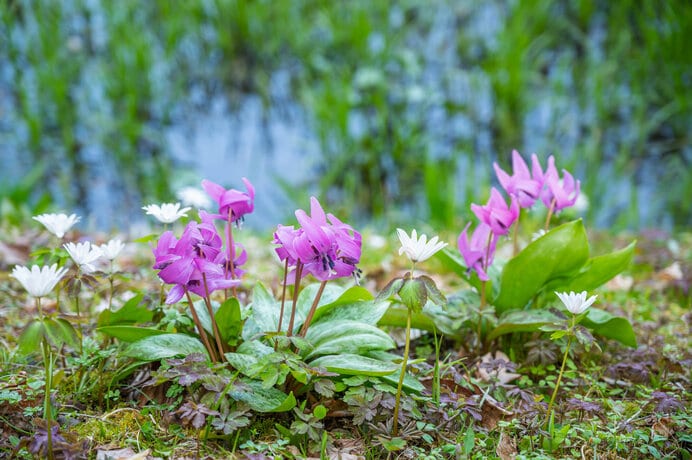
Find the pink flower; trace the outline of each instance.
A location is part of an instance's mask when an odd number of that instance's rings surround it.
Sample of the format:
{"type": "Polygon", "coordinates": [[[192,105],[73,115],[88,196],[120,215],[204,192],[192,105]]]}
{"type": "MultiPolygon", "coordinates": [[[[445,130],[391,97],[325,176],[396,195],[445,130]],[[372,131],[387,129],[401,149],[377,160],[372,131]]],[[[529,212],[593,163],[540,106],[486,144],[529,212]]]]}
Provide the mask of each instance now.
{"type": "Polygon", "coordinates": [[[482,223],[479,224],[474,231],[470,241],[467,234],[470,222],[460,234],[458,240],[458,248],[467,266],[469,272],[475,270],[480,280],[485,281],[489,279],[487,275],[487,268],[492,264],[498,236],[492,232],[490,227],[482,223]]]}
{"type": "Polygon", "coordinates": [[[254,188],[248,179],[242,178],[248,192],[243,192],[233,189],[226,190],[222,186],[208,180],[202,180],[202,187],[219,206],[219,213],[211,216],[219,219],[228,220],[230,215],[231,222],[236,222],[242,219],[244,215],[251,213],[254,209],[254,200],[255,192],[254,188]]]}
{"type": "Polygon", "coordinates": [[[471,208],[475,215],[484,223],[489,226],[492,231],[495,235],[507,235],[511,226],[517,219],[519,215],[519,206],[515,198],[511,196],[511,202],[509,207],[497,188],[491,188],[491,195],[487,204],[483,206],[472,204],[471,208]]]}
{"type": "MultiPolygon", "coordinates": [[[[517,151],[513,149],[512,156],[513,176],[509,175],[499,167],[497,163],[493,164],[498,180],[504,189],[510,196],[515,196],[521,208],[530,208],[538,198],[542,187],[542,181],[537,178],[532,176],[525,162],[517,151]]],[[[536,155],[532,153],[532,167],[533,171],[542,171],[536,155]]]]}
{"type": "Polygon", "coordinates": [[[556,168],[553,156],[550,156],[548,160],[548,166],[542,177],[544,185],[541,195],[541,199],[546,207],[550,208],[552,205],[555,212],[574,205],[579,197],[580,191],[580,182],[574,179],[572,175],[567,171],[563,169],[563,179],[560,178],[556,168]]]}
{"type": "MultiPolygon", "coordinates": [[[[180,239],[176,239],[172,232],[168,231],[162,235],[153,251],[155,258],[154,268],[160,270],[158,275],[166,284],[174,284],[167,297],[166,303],[171,304],[177,302],[189,291],[204,297],[217,290],[228,289],[241,283],[238,279],[231,279],[227,255],[222,246],[222,239],[218,234],[208,214],[201,212],[202,223],[192,222],[188,223],[180,239]]],[[[234,259],[234,267],[244,264],[246,258],[246,254],[243,249],[240,255],[234,259]]]]}
{"type": "Polygon", "coordinates": [[[312,273],[318,280],[322,281],[351,275],[357,270],[356,265],[359,261],[361,253],[361,235],[331,214],[325,214],[317,199],[312,196],[311,201],[311,215],[309,216],[302,210],[297,210],[295,215],[302,227],[295,229],[291,226],[279,226],[274,235],[274,243],[280,246],[274,249],[281,260],[288,260],[290,266],[296,266],[299,262],[303,265],[302,276],[312,273]]]}

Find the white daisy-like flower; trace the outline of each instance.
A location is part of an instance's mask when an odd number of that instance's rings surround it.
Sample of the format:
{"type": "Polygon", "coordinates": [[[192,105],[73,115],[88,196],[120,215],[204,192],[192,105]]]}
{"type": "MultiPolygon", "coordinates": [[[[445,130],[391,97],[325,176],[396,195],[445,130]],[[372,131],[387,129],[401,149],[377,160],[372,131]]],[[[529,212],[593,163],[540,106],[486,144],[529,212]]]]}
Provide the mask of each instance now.
{"type": "Polygon", "coordinates": [[[102,254],[102,256],[111,261],[115,259],[123,249],[125,245],[121,240],[117,239],[113,239],[105,243],[98,246],[102,254]]]}
{"type": "Polygon", "coordinates": [[[57,284],[67,272],[67,267],[58,268],[57,263],[50,266],[46,266],[40,267],[35,265],[30,268],[23,266],[15,266],[10,276],[18,280],[31,296],[39,298],[45,296],[51,292],[57,284]]]}
{"type": "Polygon", "coordinates": [[[44,225],[46,229],[55,235],[59,238],[62,238],[65,234],[74,224],[80,220],[80,217],[75,214],[68,216],[65,214],[59,213],[61,214],[41,214],[32,218],[44,225]]]}
{"type": "Polygon", "coordinates": [[[397,231],[398,236],[401,243],[401,247],[399,250],[399,255],[405,253],[413,263],[424,261],[446,246],[448,244],[444,242],[438,242],[438,238],[436,235],[428,241],[426,235],[422,234],[419,239],[416,230],[412,230],[410,238],[404,230],[399,228],[397,231]]]}
{"type": "Polygon", "coordinates": [[[77,243],[77,244],[71,242],[63,245],[72,259],[84,273],[92,273],[96,268],[92,263],[101,257],[102,253],[101,249],[96,246],[92,246],[90,242],[77,243]]]}
{"type": "Polygon", "coordinates": [[[201,189],[191,186],[187,186],[180,189],[176,194],[183,204],[191,206],[195,208],[202,208],[206,209],[210,207],[212,203],[210,197],[201,189]]]}
{"type": "Polygon", "coordinates": [[[181,203],[164,203],[160,205],[154,204],[142,207],[148,215],[152,215],[161,222],[166,224],[175,222],[182,217],[187,217],[187,212],[192,208],[186,207],[180,209],[181,203]]]}
{"type": "Polygon", "coordinates": [[[531,240],[532,242],[536,240],[546,234],[548,232],[544,229],[539,229],[539,230],[533,233],[532,234],[531,240]]]}
{"type": "Polygon", "coordinates": [[[567,309],[569,311],[575,315],[578,315],[582,313],[595,302],[597,296],[593,295],[587,299],[587,292],[583,291],[579,293],[575,293],[571,290],[569,293],[563,292],[555,292],[567,309]]]}

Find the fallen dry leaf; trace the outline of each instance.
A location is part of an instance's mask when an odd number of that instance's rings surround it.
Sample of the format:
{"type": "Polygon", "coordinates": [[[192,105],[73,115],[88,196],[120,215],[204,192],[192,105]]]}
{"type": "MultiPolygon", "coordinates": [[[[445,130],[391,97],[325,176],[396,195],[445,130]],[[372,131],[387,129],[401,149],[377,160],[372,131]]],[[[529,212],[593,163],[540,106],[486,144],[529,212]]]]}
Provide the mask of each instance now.
{"type": "Polygon", "coordinates": [[[504,432],[501,432],[499,441],[496,450],[496,454],[503,460],[513,460],[516,458],[518,451],[517,453],[516,443],[512,437],[508,435],[504,432]]]}

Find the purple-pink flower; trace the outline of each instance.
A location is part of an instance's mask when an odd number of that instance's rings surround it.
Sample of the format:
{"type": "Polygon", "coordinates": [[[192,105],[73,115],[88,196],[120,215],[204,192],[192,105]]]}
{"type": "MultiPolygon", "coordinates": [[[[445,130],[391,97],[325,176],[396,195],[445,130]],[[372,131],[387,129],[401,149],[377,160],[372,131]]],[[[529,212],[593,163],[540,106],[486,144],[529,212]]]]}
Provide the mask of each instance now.
{"type": "Polygon", "coordinates": [[[244,215],[251,213],[254,209],[254,200],[255,192],[254,188],[248,179],[241,178],[247,189],[247,192],[243,192],[233,189],[226,189],[220,185],[205,179],[201,184],[204,189],[219,206],[218,214],[212,216],[219,219],[228,220],[230,214],[230,222],[236,222],[244,217],[244,215]]]}
{"type": "Polygon", "coordinates": [[[279,225],[274,235],[274,243],[280,245],[275,249],[280,260],[288,260],[289,265],[293,267],[302,264],[302,276],[312,273],[318,280],[322,281],[351,275],[357,270],[356,266],[360,259],[361,251],[361,235],[350,226],[342,222],[331,214],[326,214],[316,198],[311,197],[311,213],[309,217],[303,210],[297,210],[295,214],[297,219],[301,226],[296,229],[292,226],[285,226],[279,225]]]}
{"type": "Polygon", "coordinates": [[[483,206],[472,204],[471,209],[480,221],[488,225],[495,235],[507,235],[511,226],[517,219],[519,215],[519,206],[516,199],[512,196],[509,207],[505,200],[497,189],[493,187],[491,190],[491,195],[487,204],[483,206]]]}
{"type": "MultiPolygon", "coordinates": [[[[189,222],[179,240],[170,231],[164,232],[153,250],[155,258],[154,268],[160,270],[158,275],[165,283],[174,285],[166,299],[167,304],[178,302],[188,290],[204,297],[217,290],[228,289],[241,283],[238,279],[231,279],[227,255],[222,246],[222,239],[218,234],[209,214],[201,212],[202,223],[189,222]]],[[[241,250],[240,255],[235,258],[234,263],[236,267],[243,264],[246,259],[245,251],[241,250]]],[[[240,271],[236,270],[236,276],[240,271]]]]}
{"type": "Polygon", "coordinates": [[[563,169],[563,178],[561,179],[555,165],[553,156],[548,157],[548,165],[545,172],[542,176],[544,186],[541,195],[541,199],[547,208],[552,208],[556,212],[575,204],[580,194],[580,181],[574,179],[572,175],[567,171],[563,169]]]}
{"type": "Polygon", "coordinates": [[[497,163],[493,164],[498,180],[503,188],[510,196],[515,196],[521,208],[530,208],[539,197],[542,186],[542,171],[537,156],[532,153],[532,169],[534,172],[538,171],[538,177],[532,176],[527,165],[517,151],[513,149],[512,154],[512,170],[513,174],[511,176],[501,169],[497,163]]]}
{"type": "Polygon", "coordinates": [[[488,281],[487,269],[493,262],[498,236],[491,231],[491,228],[483,223],[479,223],[469,240],[467,232],[470,226],[470,222],[460,234],[458,240],[458,247],[469,271],[475,270],[480,280],[484,281],[488,281]]]}

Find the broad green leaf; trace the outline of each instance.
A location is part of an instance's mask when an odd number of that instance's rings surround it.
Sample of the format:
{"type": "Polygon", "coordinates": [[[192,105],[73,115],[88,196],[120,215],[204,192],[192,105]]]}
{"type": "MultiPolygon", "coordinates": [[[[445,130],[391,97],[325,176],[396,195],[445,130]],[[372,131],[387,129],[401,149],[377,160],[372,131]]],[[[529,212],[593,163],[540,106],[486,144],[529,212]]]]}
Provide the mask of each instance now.
{"type": "Polygon", "coordinates": [[[296,404],[296,400],[292,392],[288,395],[273,387],[268,388],[264,388],[261,382],[256,380],[243,379],[239,384],[235,385],[229,394],[233,399],[247,403],[250,407],[256,411],[265,413],[272,412],[285,412],[291,410],[296,404]]]}
{"type": "Polygon", "coordinates": [[[404,284],[400,289],[398,294],[404,304],[414,312],[420,312],[427,301],[427,291],[424,282],[417,278],[405,280],[404,284]]]}
{"type": "Polygon", "coordinates": [[[385,313],[391,301],[385,300],[380,301],[374,300],[363,300],[350,303],[334,303],[317,310],[310,327],[313,328],[318,324],[341,320],[352,320],[372,325],[376,325],[385,313]]]}
{"type": "Polygon", "coordinates": [[[237,299],[233,297],[226,300],[218,309],[215,314],[215,318],[219,331],[224,342],[234,345],[238,343],[242,329],[242,323],[240,305],[237,299]]]}
{"type": "Polygon", "coordinates": [[[104,326],[96,329],[97,331],[116,338],[124,342],[134,342],[151,336],[167,334],[168,332],[152,328],[141,327],[129,325],[114,325],[112,326],[104,326]]]}
{"type": "Polygon", "coordinates": [[[112,311],[108,309],[105,310],[98,316],[97,326],[108,326],[124,324],[128,324],[143,323],[151,321],[153,317],[153,311],[147,309],[146,305],[142,305],[143,294],[137,294],[116,311],[112,311]]]}
{"type": "MultiPolygon", "coordinates": [[[[313,303],[320,286],[320,283],[314,283],[304,287],[300,292],[298,297],[296,310],[301,313],[301,320],[300,325],[302,325],[302,321],[307,315],[313,303]]],[[[330,283],[327,283],[319,300],[317,311],[324,306],[335,303],[344,292],[342,287],[338,285],[330,283]]]]}
{"type": "Polygon", "coordinates": [[[505,265],[501,276],[499,294],[493,302],[499,314],[511,309],[521,309],[543,288],[546,283],[554,279],[571,275],[577,272],[587,262],[589,255],[589,249],[587,237],[582,221],[578,220],[555,228],[531,243],[505,265]]]}
{"type": "MultiPolygon", "coordinates": [[[[409,392],[422,393],[425,389],[424,385],[415,377],[408,372],[404,375],[403,388],[409,392]]],[[[379,377],[383,380],[395,387],[397,387],[400,376],[401,371],[400,369],[401,365],[397,365],[397,371],[389,375],[386,375],[379,377]]],[[[401,359],[400,355],[398,358],[401,359]]]]}
{"type": "MultiPolygon", "coordinates": [[[[405,327],[406,325],[407,309],[400,306],[392,306],[387,309],[385,314],[381,318],[378,323],[379,326],[384,326],[405,327]]],[[[435,330],[435,324],[432,319],[422,312],[412,312],[411,328],[425,330],[431,332],[435,330]]]]}
{"type": "Polygon", "coordinates": [[[21,355],[26,355],[40,351],[40,344],[44,336],[44,326],[42,321],[38,319],[31,321],[24,329],[18,340],[18,353],[21,355]]]}
{"type": "Polygon", "coordinates": [[[504,315],[500,318],[496,327],[488,334],[488,341],[502,335],[517,332],[527,332],[538,331],[543,325],[560,321],[561,319],[549,310],[539,309],[534,309],[530,310],[523,310],[511,311],[504,315]]]}
{"type": "Polygon", "coordinates": [[[126,356],[144,361],[152,361],[179,356],[186,356],[192,353],[200,353],[206,355],[207,353],[205,348],[201,341],[196,338],[182,334],[164,334],[147,337],[131,344],[125,349],[124,354],[126,356]]]}
{"type": "Polygon", "coordinates": [[[633,242],[626,247],[620,250],[592,258],[587,263],[577,275],[559,284],[551,287],[552,290],[569,291],[579,292],[592,290],[602,285],[629,267],[634,253],[636,242],[633,242]]]}
{"type": "MultiPolygon", "coordinates": [[[[262,283],[257,283],[253,289],[252,302],[247,308],[250,312],[242,330],[242,335],[244,340],[249,340],[253,337],[260,334],[277,331],[280,308],[280,302],[275,299],[262,283]]],[[[290,313],[291,301],[287,298],[286,303],[283,327],[286,328],[288,324],[288,316],[290,313]]]]}
{"type": "Polygon", "coordinates": [[[384,376],[394,372],[400,367],[392,363],[358,355],[350,354],[340,354],[338,355],[332,355],[322,356],[309,363],[311,367],[322,367],[327,369],[328,371],[346,375],[384,376]]]}
{"type": "MultiPolygon", "coordinates": [[[[199,299],[193,302],[195,311],[204,330],[213,336],[214,334],[212,327],[211,317],[210,317],[207,306],[204,299],[199,299]]],[[[218,302],[211,302],[212,308],[212,312],[215,313],[218,308],[218,302]]]]}
{"type": "Polygon", "coordinates": [[[241,353],[232,353],[228,352],[230,353],[225,353],[225,357],[230,364],[232,366],[243,374],[247,376],[252,377],[252,370],[254,366],[256,366],[259,361],[258,357],[249,354],[241,353]]]}
{"type": "Polygon", "coordinates": [[[79,336],[71,323],[62,318],[52,319],[54,318],[43,318],[44,328],[44,332],[46,337],[51,344],[57,348],[59,348],[64,344],[66,344],[74,349],[79,348],[79,336]]]}
{"type": "Polygon", "coordinates": [[[587,310],[586,316],[581,324],[592,330],[593,332],[602,336],[616,340],[627,346],[637,348],[636,336],[632,326],[626,318],[614,316],[608,312],[597,308],[592,307],[587,310]]]}
{"type": "Polygon", "coordinates": [[[387,350],[395,347],[395,343],[388,334],[373,326],[361,323],[350,321],[339,321],[341,322],[326,323],[327,328],[319,331],[315,336],[317,342],[313,342],[314,348],[307,356],[306,359],[310,359],[321,355],[338,354],[345,353],[360,354],[375,350],[387,350]]]}

